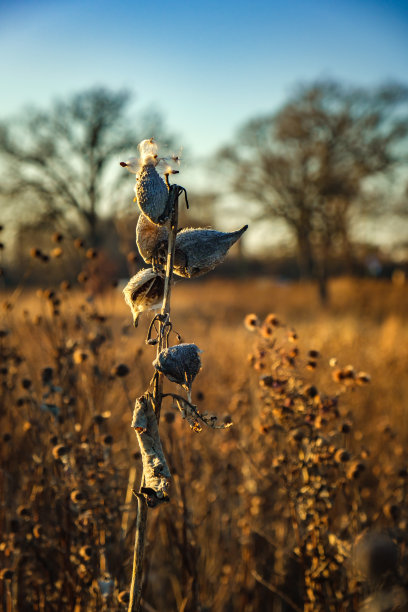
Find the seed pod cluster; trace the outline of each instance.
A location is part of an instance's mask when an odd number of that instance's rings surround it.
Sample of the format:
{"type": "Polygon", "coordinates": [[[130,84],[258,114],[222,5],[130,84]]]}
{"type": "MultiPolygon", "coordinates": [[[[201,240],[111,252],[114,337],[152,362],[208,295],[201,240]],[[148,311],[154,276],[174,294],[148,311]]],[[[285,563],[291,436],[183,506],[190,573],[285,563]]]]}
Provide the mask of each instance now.
{"type": "MultiPolygon", "coordinates": [[[[154,268],[164,274],[167,251],[168,229],[164,225],[169,218],[171,211],[171,204],[169,194],[169,186],[163,180],[157,171],[157,167],[167,158],[158,158],[158,147],[154,139],[147,139],[138,144],[140,157],[130,159],[119,164],[130,172],[136,175],[135,198],[141,211],[136,230],[136,241],[140,254],[146,263],[153,263],[154,268]]],[[[215,268],[224,258],[231,247],[242,235],[249,226],[245,225],[239,230],[230,233],[204,228],[187,228],[178,232],[176,239],[174,273],[179,276],[189,278],[200,276],[215,268]]],[[[165,175],[177,172],[167,164],[165,171],[165,175]]],[[[173,155],[172,160],[179,162],[178,158],[173,155]]]]}

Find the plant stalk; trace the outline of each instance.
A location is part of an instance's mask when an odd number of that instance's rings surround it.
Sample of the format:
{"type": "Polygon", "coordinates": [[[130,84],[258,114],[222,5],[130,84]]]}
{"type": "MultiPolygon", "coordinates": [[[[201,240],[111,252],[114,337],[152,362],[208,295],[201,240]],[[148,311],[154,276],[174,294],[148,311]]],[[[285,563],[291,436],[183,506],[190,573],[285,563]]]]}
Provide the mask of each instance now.
{"type": "MultiPolygon", "coordinates": [[[[171,185],[169,193],[169,200],[171,208],[170,225],[163,300],[159,325],[159,341],[157,345],[157,355],[168,345],[168,325],[170,321],[170,302],[176,239],[178,219],[178,205],[179,189],[178,185],[171,185]]],[[[148,507],[145,499],[141,492],[144,482],[144,475],[142,474],[140,489],[137,495],[137,515],[132,574],[128,612],[140,612],[143,580],[143,571],[147,524],[148,507]]],[[[154,379],[153,398],[154,410],[159,424],[163,390],[163,374],[157,372],[154,379]]]]}

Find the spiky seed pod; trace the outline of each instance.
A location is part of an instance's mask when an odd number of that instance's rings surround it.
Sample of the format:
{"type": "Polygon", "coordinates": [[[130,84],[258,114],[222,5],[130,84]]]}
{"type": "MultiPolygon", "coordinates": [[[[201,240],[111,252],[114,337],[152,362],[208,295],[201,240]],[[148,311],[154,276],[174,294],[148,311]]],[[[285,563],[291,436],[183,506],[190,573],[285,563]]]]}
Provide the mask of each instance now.
{"type": "Polygon", "coordinates": [[[139,216],[136,228],[136,243],[140,254],[146,263],[150,263],[156,254],[158,247],[164,243],[166,243],[168,239],[168,231],[166,227],[157,225],[151,221],[147,216],[142,213],[139,216]]]}
{"type": "Polygon", "coordinates": [[[173,346],[161,351],[153,364],[156,370],[162,373],[171,381],[177,383],[183,387],[189,392],[191,391],[191,386],[196,376],[201,368],[200,349],[194,344],[183,343],[183,344],[173,346]]]}
{"type": "Polygon", "coordinates": [[[211,229],[197,229],[187,228],[182,230],[177,234],[175,248],[174,273],[179,276],[190,278],[202,275],[215,268],[224,258],[231,247],[242,235],[249,226],[245,225],[239,230],[230,233],[226,233],[211,229]]]}
{"type": "Polygon", "coordinates": [[[147,310],[161,308],[164,290],[164,279],[150,268],[140,270],[137,274],[132,277],[126,286],[123,291],[125,300],[132,312],[133,316],[133,325],[137,327],[140,313],[147,310]]]}

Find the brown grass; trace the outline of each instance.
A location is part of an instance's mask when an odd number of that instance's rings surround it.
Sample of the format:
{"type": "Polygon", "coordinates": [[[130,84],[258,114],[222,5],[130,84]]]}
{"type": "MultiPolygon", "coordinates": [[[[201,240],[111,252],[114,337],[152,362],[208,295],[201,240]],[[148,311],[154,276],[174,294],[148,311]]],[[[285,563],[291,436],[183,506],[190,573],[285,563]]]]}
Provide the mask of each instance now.
{"type": "MultiPolygon", "coordinates": [[[[408,428],[405,413],[408,397],[408,288],[381,281],[339,279],[331,283],[331,306],[323,310],[318,303],[315,288],[309,285],[279,285],[267,279],[249,281],[209,280],[202,282],[177,283],[172,294],[172,321],[186,342],[195,342],[203,351],[203,368],[193,387],[193,400],[201,409],[234,419],[230,430],[193,433],[168,402],[163,408],[161,428],[165,451],[174,479],[170,503],[151,513],[144,598],[146,610],[192,610],[191,603],[197,597],[202,610],[225,611],[291,610],[352,610],[390,596],[405,606],[407,511],[405,501],[408,428]],[[261,320],[274,312],[281,325],[249,333],[242,324],[247,313],[256,313],[261,320]],[[369,372],[371,384],[358,379],[358,372],[369,372]],[[338,365],[328,365],[335,356],[338,365]]],[[[33,290],[23,290],[13,308],[4,310],[0,342],[2,391],[0,419],[1,445],[0,571],[0,589],[4,610],[123,610],[129,580],[135,512],[134,502],[125,492],[137,487],[141,464],[129,422],[134,399],[144,391],[151,375],[154,349],[143,343],[149,318],[145,314],[137,331],[131,327],[130,313],[117,289],[87,301],[85,292],[57,290],[56,295],[38,297],[33,290]],[[52,381],[42,370],[52,368],[52,381]]],[[[8,294],[2,300],[15,302],[8,294]]]]}

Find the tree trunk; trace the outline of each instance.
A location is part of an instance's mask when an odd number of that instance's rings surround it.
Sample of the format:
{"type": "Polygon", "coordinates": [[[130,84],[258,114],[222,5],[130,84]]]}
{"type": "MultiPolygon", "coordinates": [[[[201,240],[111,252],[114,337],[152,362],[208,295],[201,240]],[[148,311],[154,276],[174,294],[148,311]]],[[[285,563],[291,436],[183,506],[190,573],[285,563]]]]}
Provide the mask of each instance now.
{"type": "Polygon", "coordinates": [[[301,278],[308,279],[313,279],[315,276],[315,264],[313,251],[309,236],[303,228],[299,228],[297,231],[297,245],[299,269],[301,278]]]}

